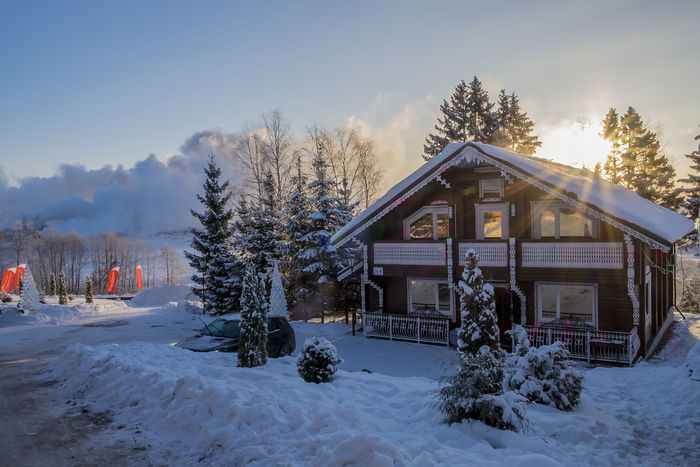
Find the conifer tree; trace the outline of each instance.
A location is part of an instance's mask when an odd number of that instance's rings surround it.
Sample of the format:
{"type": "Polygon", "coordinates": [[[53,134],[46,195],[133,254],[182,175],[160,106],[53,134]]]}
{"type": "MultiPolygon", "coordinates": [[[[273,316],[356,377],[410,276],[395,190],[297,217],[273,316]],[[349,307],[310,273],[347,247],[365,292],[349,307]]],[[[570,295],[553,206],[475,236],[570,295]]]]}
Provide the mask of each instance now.
{"type": "Polygon", "coordinates": [[[55,274],[51,273],[49,279],[49,295],[55,296],[57,292],[56,281],[55,274]]]}
{"type": "Polygon", "coordinates": [[[264,278],[258,274],[254,264],[251,263],[246,267],[242,283],[241,306],[241,324],[238,353],[238,367],[254,367],[264,365],[267,361],[267,325],[268,303],[264,278]]]}
{"type": "Polygon", "coordinates": [[[270,280],[270,292],[269,316],[283,317],[288,319],[289,317],[284,289],[277,261],[275,262],[273,271],[270,280]]]}
{"type": "Polygon", "coordinates": [[[192,228],[192,240],[190,245],[196,252],[185,251],[185,255],[192,267],[196,272],[192,277],[194,284],[192,291],[203,300],[205,311],[214,314],[223,314],[238,308],[240,293],[240,277],[242,266],[234,255],[231,240],[232,232],[230,223],[234,212],[227,206],[232,195],[228,192],[229,181],[220,184],[221,169],[216,165],[214,155],[210,154],[208,164],[204,170],[205,178],[203,185],[204,193],[196,196],[205,208],[203,212],[191,211],[192,215],[202,224],[203,229],[192,228]]]}
{"type": "Polygon", "coordinates": [[[534,124],[527,115],[527,113],[521,111],[519,99],[515,93],[507,95],[504,90],[501,90],[498,101],[498,107],[493,118],[494,124],[494,128],[488,139],[489,143],[523,154],[528,155],[534,154],[541,143],[536,135],[533,135],[534,128],[534,124]]]}
{"type": "Polygon", "coordinates": [[[309,184],[311,211],[309,215],[310,221],[310,231],[302,237],[303,245],[298,257],[303,267],[302,272],[309,289],[300,291],[300,295],[305,296],[318,294],[321,285],[335,280],[335,276],[339,268],[338,253],[330,241],[332,235],[339,227],[340,223],[345,219],[340,200],[336,193],[336,184],[328,175],[328,165],[324,153],[324,148],[317,146],[312,164],[315,177],[309,184]]]}
{"type": "Polygon", "coordinates": [[[88,277],[87,275],[85,285],[86,292],[85,297],[86,303],[92,303],[94,302],[93,295],[93,288],[92,281],[89,275],[88,277]]]}
{"type": "Polygon", "coordinates": [[[63,272],[59,272],[59,304],[62,305],[67,305],[68,302],[67,297],[67,290],[65,276],[63,272]]]}
{"type": "MultiPolygon", "coordinates": [[[[694,220],[700,218],[700,144],[698,144],[698,149],[684,156],[690,160],[690,166],[691,172],[688,173],[688,177],[679,181],[688,185],[683,191],[685,198],[681,206],[685,215],[694,220]]],[[[700,133],[694,139],[700,142],[700,133]]]]}
{"type": "Polygon", "coordinates": [[[311,232],[310,212],[312,207],[308,197],[307,177],[303,173],[301,156],[298,154],[294,167],[295,172],[292,178],[293,191],[285,203],[284,211],[285,227],[287,234],[282,269],[287,277],[287,298],[291,304],[297,302],[299,292],[309,290],[311,286],[305,282],[309,277],[300,273],[305,266],[299,254],[305,247],[304,237],[311,232]]]}
{"type": "Polygon", "coordinates": [[[646,128],[639,113],[633,108],[629,107],[626,113],[620,118],[613,107],[609,110],[603,122],[603,129],[602,136],[612,144],[612,148],[605,165],[605,171],[608,179],[634,191],[641,196],[654,202],[673,209],[678,208],[679,198],[679,192],[674,186],[675,170],[667,157],[660,153],[660,145],[656,133],[646,128]]]}
{"type": "Polygon", "coordinates": [[[40,300],[39,294],[31,271],[28,266],[25,271],[25,275],[20,293],[20,300],[18,304],[18,309],[26,313],[29,313],[38,311],[40,300]]]}
{"type": "Polygon", "coordinates": [[[492,286],[484,283],[483,275],[478,267],[478,257],[475,251],[470,249],[467,253],[465,270],[458,285],[462,324],[458,336],[459,366],[456,374],[442,379],[443,384],[438,394],[438,405],[449,423],[458,422],[465,419],[476,419],[496,428],[523,431],[526,425],[525,401],[523,397],[512,392],[504,393],[503,388],[505,352],[499,346],[497,321],[492,286]]]}

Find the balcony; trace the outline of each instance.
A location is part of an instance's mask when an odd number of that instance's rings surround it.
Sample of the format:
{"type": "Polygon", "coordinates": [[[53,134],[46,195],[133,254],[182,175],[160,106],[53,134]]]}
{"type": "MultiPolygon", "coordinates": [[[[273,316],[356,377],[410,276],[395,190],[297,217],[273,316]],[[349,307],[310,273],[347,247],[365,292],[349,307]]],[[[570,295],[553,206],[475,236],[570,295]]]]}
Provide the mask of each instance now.
{"type": "Polygon", "coordinates": [[[378,265],[406,265],[429,266],[446,266],[446,243],[442,242],[412,242],[380,243],[374,243],[374,263],[378,265]]]}
{"type": "Polygon", "coordinates": [[[584,268],[607,269],[622,269],[624,265],[624,250],[622,242],[523,242],[522,247],[522,256],[521,265],[525,268],[531,267],[538,268],[584,268]]]}
{"type": "Polygon", "coordinates": [[[508,252],[507,243],[503,242],[473,242],[465,243],[459,242],[458,265],[463,267],[465,264],[466,252],[470,249],[475,250],[479,257],[479,266],[484,267],[508,267],[508,252]]]}

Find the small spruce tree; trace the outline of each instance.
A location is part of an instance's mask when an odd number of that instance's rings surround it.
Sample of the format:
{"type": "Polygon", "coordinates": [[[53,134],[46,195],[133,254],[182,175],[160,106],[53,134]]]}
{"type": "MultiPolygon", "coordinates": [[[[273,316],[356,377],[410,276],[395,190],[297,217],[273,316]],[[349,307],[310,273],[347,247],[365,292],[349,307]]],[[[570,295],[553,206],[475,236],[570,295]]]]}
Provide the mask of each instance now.
{"type": "Polygon", "coordinates": [[[275,263],[271,279],[270,302],[269,311],[269,316],[289,318],[286,298],[277,262],[275,263]]]}
{"type": "Polygon", "coordinates": [[[57,290],[55,274],[51,273],[53,274],[50,274],[49,283],[49,295],[55,296],[57,294],[57,290]]]}
{"type": "Polygon", "coordinates": [[[40,300],[39,294],[32,274],[29,268],[27,267],[25,272],[25,276],[22,285],[20,293],[20,300],[18,304],[18,309],[26,313],[36,312],[39,308],[40,300]]]}
{"type": "Polygon", "coordinates": [[[254,265],[248,264],[243,278],[241,300],[241,324],[238,353],[238,367],[254,367],[264,365],[267,361],[267,325],[268,303],[264,278],[259,275],[254,265]]]}
{"type": "Polygon", "coordinates": [[[64,273],[60,271],[59,278],[59,305],[68,305],[68,300],[66,282],[64,273]]]}
{"type": "Polygon", "coordinates": [[[458,334],[459,365],[457,374],[440,379],[443,385],[438,392],[437,405],[449,423],[459,422],[465,419],[476,419],[494,427],[516,431],[523,431],[527,424],[524,398],[512,392],[504,393],[503,386],[505,353],[500,347],[492,286],[484,281],[483,275],[478,267],[478,255],[471,248],[466,255],[466,264],[459,286],[462,327],[458,334]]]}
{"type": "Polygon", "coordinates": [[[88,277],[87,275],[85,285],[86,292],[85,297],[86,303],[93,303],[94,299],[93,298],[93,288],[92,281],[89,275],[88,277]]]}

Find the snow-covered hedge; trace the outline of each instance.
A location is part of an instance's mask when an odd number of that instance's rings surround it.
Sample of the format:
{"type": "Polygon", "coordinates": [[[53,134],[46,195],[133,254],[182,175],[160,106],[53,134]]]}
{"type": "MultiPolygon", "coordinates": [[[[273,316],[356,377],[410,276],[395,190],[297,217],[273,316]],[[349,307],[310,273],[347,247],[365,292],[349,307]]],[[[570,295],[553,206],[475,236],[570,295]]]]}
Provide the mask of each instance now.
{"type": "Polygon", "coordinates": [[[322,337],[308,337],[305,341],[297,360],[297,368],[300,375],[306,382],[320,383],[331,381],[339,365],[342,361],[338,359],[336,347],[329,341],[322,337]]]}
{"type": "Polygon", "coordinates": [[[530,401],[547,405],[552,405],[561,410],[571,410],[579,403],[583,382],[583,377],[575,368],[569,357],[569,353],[562,343],[558,341],[552,344],[538,347],[530,347],[525,330],[517,325],[513,335],[517,340],[518,346],[514,355],[509,358],[506,372],[505,383],[506,388],[518,392],[530,401]]]}

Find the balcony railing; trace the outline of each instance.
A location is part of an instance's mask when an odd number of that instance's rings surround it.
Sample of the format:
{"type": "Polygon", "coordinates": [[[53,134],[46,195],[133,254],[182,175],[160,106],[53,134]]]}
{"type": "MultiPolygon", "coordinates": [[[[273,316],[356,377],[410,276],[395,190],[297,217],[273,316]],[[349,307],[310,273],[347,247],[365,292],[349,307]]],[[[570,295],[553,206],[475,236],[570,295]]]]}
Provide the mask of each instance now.
{"type": "Polygon", "coordinates": [[[566,326],[529,326],[525,325],[529,341],[533,346],[550,345],[557,341],[561,341],[570,353],[572,358],[599,361],[623,363],[630,365],[634,362],[640,348],[640,342],[636,326],[629,332],[601,331],[571,328],[566,326]]]}
{"type": "Polygon", "coordinates": [[[363,315],[363,321],[364,335],[368,337],[380,337],[392,340],[405,340],[429,343],[436,343],[449,345],[449,319],[440,317],[417,315],[394,315],[375,312],[368,312],[363,315]]]}
{"type": "Polygon", "coordinates": [[[414,265],[437,266],[446,266],[446,243],[404,242],[402,243],[374,243],[374,263],[380,265],[414,265]]]}
{"type": "Polygon", "coordinates": [[[572,268],[589,268],[622,269],[624,265],[624,255],[623,244],[618,242],[526,242],[522,244],[522,267],[572,268]]]}
{"type": "Polygon", "coordinates": [[[508,254],[507,243],[501,243],[482,242],[478,243],[459,243],[459,261],[458,263],[460,267],[465,265],[466,252],[470,249],[474,249],[479,257],[479,266],[488,267],[508,267],[508,254]]]}

